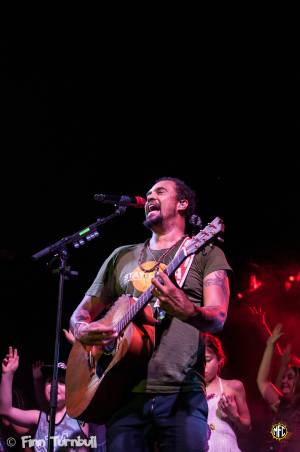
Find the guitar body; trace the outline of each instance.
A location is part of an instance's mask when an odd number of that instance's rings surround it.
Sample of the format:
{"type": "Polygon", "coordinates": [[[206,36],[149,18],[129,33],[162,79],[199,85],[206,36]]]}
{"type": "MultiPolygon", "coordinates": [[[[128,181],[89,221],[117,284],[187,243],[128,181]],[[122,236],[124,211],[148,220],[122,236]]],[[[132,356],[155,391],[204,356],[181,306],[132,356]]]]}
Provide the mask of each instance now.
{"type": "MultiPolygon", "coordinates": [[[[147,305],[142,313],[143,315],[127,326],[117,339],[113,353],[108,355],[103,350],[96,346],[84,346],[77,340],[73,346],[67,363],[66,382],[66,401],[67,411],[70,416],[88,422],[93,422],[101,424],[106,423],[110,418],[126,401],[130,394],[131,389],[142,379],[146,377],[147,365],[154,347],[155,335],[151,305],[147,305]]],[[[99,323],[110,326],[115,324],[125,315],[133,301],[127,296],[121,296],[113,305],[99,323]]]]}

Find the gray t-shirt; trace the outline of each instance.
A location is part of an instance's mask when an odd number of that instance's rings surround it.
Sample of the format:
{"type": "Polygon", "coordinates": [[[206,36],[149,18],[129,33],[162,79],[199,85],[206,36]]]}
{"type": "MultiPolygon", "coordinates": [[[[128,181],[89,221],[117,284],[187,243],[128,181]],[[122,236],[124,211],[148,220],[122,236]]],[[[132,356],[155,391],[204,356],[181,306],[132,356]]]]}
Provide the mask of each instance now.
{"type": "MultiPolygon", "coordinates": [[[[200,331],[193,326],[174,317],[166,316],[156,328],[156,341],[155,348],[148,364],[147,377],[134,388],[134,392],[165,393],[172,393],[182,391],[204,391],[204,376],[205,356],[204,345],[200,331]]],[[[101,267],[92,285],[86,295],[99,297],[104,304],[111,305],[120,295],[129,294],[138,298],[149,286],[154,273],[142,271],[146,268],[151,268],[155,265],[154,256],[157,261],[161,255],[165,254],[166,250],[149,250],[142,244],[119,247],[108,257],[101,267]]],[[[182,288],[192,302],[199,306],[203,306],[203,280],[205,276],[214,271],[231,269],[222,250],[216,246],[208,246],[196,253],[182,288]]],[[[180,244],[176,248],[166,254],[162,262],[166,264],[171,262],[180,244]]],[[[152,306],[156,299],[151,299],[152,306]]]]}

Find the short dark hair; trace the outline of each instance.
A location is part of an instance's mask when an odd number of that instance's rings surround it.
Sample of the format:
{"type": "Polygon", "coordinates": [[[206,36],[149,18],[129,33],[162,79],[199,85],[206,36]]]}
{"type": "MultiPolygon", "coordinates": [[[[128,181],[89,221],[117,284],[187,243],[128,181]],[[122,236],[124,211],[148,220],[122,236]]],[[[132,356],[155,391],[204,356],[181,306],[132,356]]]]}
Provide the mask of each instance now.
{"type": "MultiPolygon", "coordinates": [[[[58,382],[64,384],[65,384],[65,380],[66,376],[65,374],[60,374],[59,372],[57,379],[58,382]]],[[[52,383],[52,377],[53,376],[49,375],[44,378],[45,383],[52,383]]]]}
{"type": "Polygon", "coordinates": [[[188,200],[188,207],[185,212],[184,215],[188,220],[194,213],[195,215],[196,203],[196,195],[194,191],[183,181],[180,179],[172,177],[162,177],[156,180],[155,184],[161,181],[165,181],[165,180],[174,182],[176,186],[176,191],[178,200],[188,200]]]}
{"type": "MultiPolygon", "coordinates": [[[[51,365],[45,365],[41,367],[42,376],[43,376],[45,383],[50,383],[52,382],[53,372],[53,366],[51,365]]],[[[57,378],[60,383],[65,383],[66,371],[67,370],[61,367],[58,367],[57,374],[57,378]]]]}

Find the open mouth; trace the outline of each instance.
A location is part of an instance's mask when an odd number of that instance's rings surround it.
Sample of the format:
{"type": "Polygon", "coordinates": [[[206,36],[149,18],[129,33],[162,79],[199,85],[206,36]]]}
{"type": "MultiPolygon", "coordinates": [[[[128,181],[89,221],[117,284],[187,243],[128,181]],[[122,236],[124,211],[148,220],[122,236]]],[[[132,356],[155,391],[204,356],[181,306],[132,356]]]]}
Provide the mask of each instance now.
{"type": "Polygon", "coordinates": [[[155,202],[149,202],[146,206],[146,212],[147,216],[151,213],[156,211],[160,211],[160,207],[159,203],[155,202]]]}

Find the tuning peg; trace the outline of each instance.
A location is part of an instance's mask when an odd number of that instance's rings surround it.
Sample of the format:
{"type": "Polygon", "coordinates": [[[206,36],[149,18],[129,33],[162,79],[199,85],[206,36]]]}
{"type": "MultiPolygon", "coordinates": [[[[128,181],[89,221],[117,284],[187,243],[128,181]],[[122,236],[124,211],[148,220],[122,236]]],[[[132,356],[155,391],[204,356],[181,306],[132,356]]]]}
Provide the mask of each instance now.
{"type": "Polygon", "coordinates": [[[218,236],[217,239],[219,242],[223,243],[224,241],[224,239],[222,237],[218,236]]]}

